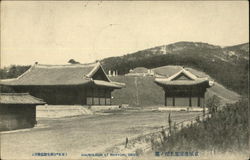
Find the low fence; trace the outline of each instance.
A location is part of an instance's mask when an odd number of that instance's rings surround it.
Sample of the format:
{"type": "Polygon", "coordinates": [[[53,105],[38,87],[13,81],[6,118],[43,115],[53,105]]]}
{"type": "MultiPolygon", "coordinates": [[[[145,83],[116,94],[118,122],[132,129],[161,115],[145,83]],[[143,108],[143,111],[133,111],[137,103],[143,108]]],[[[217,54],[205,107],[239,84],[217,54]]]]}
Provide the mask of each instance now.
{"type": "Polygon", "coordinates": [[[121,106],[117,105],[106,105],[108,106],[102,105],[93,105],[89,107],[92,111],[100,111],[115,110],[120,110],[121,108],[121,106]]]}
{"type": "Polygon", "coordinates": [[[183,126],[184,127],[195,123],[198,121],[202,121],[206,119],[211,116],[210,114],[206,113],[207,114],[202,114],[198,116],[191,118],[189,118],[177,123],[173,123],[172,127],[166,126],[162,126],[162,127],[149,132],[143,134],[139,136],[129,137],[125,137],[123,143],[120,143],[108,149],[105,151],[117,153],[122,152],[126,153],[127,152],[134,152],[138,154],[144,153],[154,149],[154,144],[158,143],[162,144],[170,134],[170,130],[173,129],[176,131],[181,130],[183,126]]]}
{"type": "Polygon", "coordinates": [[[73,116],[84,115],[90,115],[94,113],[86,106],[76,105],[38,105],[36,108],[36,117],[39,118],[57,118],[73,116]]]}
{"type": "Polygon", "coordinates": [[[41,118],[58,118],[75,116],[84,115],[91,115],[95,112],[109,111],[113,110],[111,111],[121,110],[121,108],[125,108],[123,106],[115,105],[90,105],[92,106],[82,105],[38,105],[36,108],[36,117],[41,118]]]}

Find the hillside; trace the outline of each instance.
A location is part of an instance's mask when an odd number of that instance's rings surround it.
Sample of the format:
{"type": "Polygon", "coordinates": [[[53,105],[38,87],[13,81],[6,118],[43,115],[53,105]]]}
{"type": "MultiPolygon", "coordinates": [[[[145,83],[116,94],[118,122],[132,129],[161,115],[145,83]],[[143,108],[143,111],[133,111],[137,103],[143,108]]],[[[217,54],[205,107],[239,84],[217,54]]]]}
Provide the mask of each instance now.
{"type": "MultiPolygon", "coordinates": [[[[113,91],[112,96],[114,97],[113,102],[116,104],[128,104],[131,106],[147,106],[164,105],[164,93],[163,89],[154,83],[154,77],[144,77],[124,76],[119,76],[115,77],[110,77],[112,80],[125,83],[126,87],[120,90],[117,90],[113,91]]],[[[206,98],[212,97],[214,95],[218,96],[220,99],[222,104],[231,103],[232,103],[238,100],[240,96],[236,93],[226,88],[222,85],[217,82],[215,82],[213,87],[209,88],[206,94],[206,98]]],[[[181,70],[183,68],[180,66],[163,66],[161,67],[155,68],[153,69],[155,73],[159,73],[167,77],[172,75],[177,72],[181,70]]],[[[208,75],[202,72],[192,68],[185,68],[194,74],[199,77],[209,77],[212,81],[212,78],[208,75]]]]}
{"type": "Polygon", "coordinates": [[[125,74],[129,72],[129,70],[138,67],[145,67],[150,69],[168,65],[180,65],[186,67],[191,67],[195,69],[199,70],[209,75],[224,86],[237,92],[241,94],[248,94],[248,74],[249,66],[248,68],[249,60],[249,43],[234,46],[222,47],[200,42],[178,42],[172,44],[160,46],[144,50],[118,57],[112,57],[103,59],[102,62],[105,70],[118,70],[119,74],[125,74]]]}
{"type": "Polygon", "coordinates": [[[160,105],[164,104],[164,100],[163,95],[164,97],[164,92],[161,87],[154,83],[154,78],[152,77],[142,77],[118,76],[116,77],[111,77],[112,80],[124,83],[126,84],[126,87],[118,90],[114,90],[112,93],[112,97],[115,97],[111,100],[113,104],[128,104],[131,106],[147,106],[160,105]]]}
{"type": "MultiPolygon", "coordinates": [[[[118,57],[112,57],[106,58],[101,61],[107,74],[109,70],[117,70],[120,75],[123,75],[129,72],[129,70],[138,67],[144,67],[150,69],[157,68],[158,73],[164,75],[165,70],[164,66],[168,65],[169,66],[174,66],[168,70],[168,74],[173,73],[179,68],[175,68],[176,64],[182,66],[186,68],[192,68],[201,73],[208,75],[217,82],[227,88],[236,92],[240,94],[247,95],[248,93],[248,88],[249,60],[249,43],[246,43],[232,46],[222,47],[205,43],[197,42],[179,42],[167,45],[159,46],[152,48],[143,50],[133,53],[118,57]]],[[[12,78],[17,77],[27,70],[31,66],[24,66],[12,65],[12,66],[4,68],[0,70],[0,79],[12,78]]]]}
{"type": "Polygon", "coordinates": [[[241,58],[241,57],[245,59],[249,60],[249,43],[244,43],[246,44],[242,44],[233,46],[225,47],[224,49],[226,54],[227,54],[232,57],[239,58],[237,57],[241,58]]]}
{"type": "Polygon", "coordinates": [[[216,154],[220,153],[225,154],[225,152],[234,153],[239,153],[244,155],[248,155],[249,151],[248,144],[248,136],[249,138],[248,129],[248,118],[249,116],[247,111],[248,109],[248,99],[244,98],[237,102],[233,104],[229,104],[223,109],[216,112],[212,113],[212,117],[207,119],[204,121],[197,121],[197,123],[194,123],[189,126],[182,128],[179,132],[175,132],[156,150],[167,151],[178,151],[182,150],[187,151],[193,151],[193,150],[201,152],[206,151],[211,153],[211,151],[216,151],[216,154]]]}

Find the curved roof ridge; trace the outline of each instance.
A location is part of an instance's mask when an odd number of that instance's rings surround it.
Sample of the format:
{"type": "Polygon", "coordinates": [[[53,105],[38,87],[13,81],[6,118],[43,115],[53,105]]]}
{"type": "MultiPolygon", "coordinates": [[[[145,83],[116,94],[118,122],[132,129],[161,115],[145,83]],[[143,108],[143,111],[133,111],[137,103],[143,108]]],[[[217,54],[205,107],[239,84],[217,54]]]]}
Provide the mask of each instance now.
{"type": "Polygon", "coordinates": [[[43,99],[37,97],[33,97],[35,96],[29,94],[29,93],[26,94],[33,98],[39,101],[46,103],[43,99]]]}
{"type": "Polygon", "coordinates": [[[25,95],[31,95],[28,93],[0,93],[0,95],[14,95],[18,96],[25,95]]]}
{"type": "Polygon", "coordinates": [[[33,65],[34,67],[39,68],[59,68],[63,67],[61,68],[66,67],[70,68],[79,67],[87,67],[92,66],[98,64],[98,62],[91,62],[93,63],[78,64],[52,64],[54,65],[50,64],[37,64],[33,65]]]}
{"type": "Polygon", "coordinates": [[[93,80],[94,84],[98,85],[99,86],[108,86],[113,87],[119,89],[124,87],[126,85],[124,83],[112,82],[105,81],[101,80],[93,80]]]}
{"type": "Polygon", "coordinates": [[[196,75],[187,70],[183,68],[182,72],[188,76],[192,79],[194,80],[198,78],[196,75]]]}
{"type": "Polygon", "coordinates": [[[143,68],[144,69],[148,69],[148,68],[140,66],[139,67],[135,67],[134,69],[143,68]]]}
{"type": "Polygon", "coordinates": [[[16,78],[12,78],[15,79],[17,79],[15,80],[19,79],[29,72],[34,68],[34,65],[32,65],[29,69],[22,74],[16,78]]]}
{"type": "Polygon", "coordinates": [[[8,79],[0,79],[0,82],[7,82],[12,81],[17,79],[15,78],[10,78],[8,79]]]}
{"type": "Polygon", "coordinates": [[[86,75],[86,77],[90,78],[97,72],[100,67],[101,69],[105,74],[105,75],[109,82],[112,82],[108,76],[106,75],[105,71],[102,66],[100,62],[97,62],[95,67],[86,75]]]}
{"type": "Polygon", "coordinates": [[[93,69],[86,75],[86,77],[91,78],[97,71],[100,67],[100,65],[101,67],[100,62],[96,62],[98,63],[95,63],[95,65],[93,69]]]}
{"type": "Polygon", "coordinates": [[[181,70],[175,74],[167,78],[166,80],[171,81],[172,80],[182,73],[184,74],[193,80],[196,80],[198,77],[192,73],[188,71],[182,67],[182,70],[181,70]]]}
{"type": "Polygon", "coordinates": [[[96,62],[94,63],[85,64],[61,65],[47,65],[37,64],[33,65],[27,71],[17,78],[11,80],[1,81],[0,80],[0,84],[12,86],[38,86],[59,85],[88,85],[92,84],[93,80],[93,75],[94,75],[99,71],[97,70],[102,70],[104,73],[106,77],[108,82],[112,82],[106,74],[103,68],[102,67],[100,62],[96,62]]]}

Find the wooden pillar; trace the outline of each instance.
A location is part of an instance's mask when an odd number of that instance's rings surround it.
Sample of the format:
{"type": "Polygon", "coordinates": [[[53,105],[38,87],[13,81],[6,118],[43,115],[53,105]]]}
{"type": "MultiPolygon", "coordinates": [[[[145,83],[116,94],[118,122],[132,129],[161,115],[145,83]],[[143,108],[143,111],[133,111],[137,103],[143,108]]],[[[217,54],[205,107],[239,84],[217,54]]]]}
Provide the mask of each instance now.
{"type": "Polygon", "coordinates": [[[98,93],[99,91],[98,96],[98,104],[101,105],[100,100],[100,96],[101,98],[100,93],[101,89],[97,89],[98,93]]]}
{"type": "Polygon", "coordinates": [[[198,107],[200,107],[200,96],[198,96],[198,107]]]}
{"type": "Polygon", "coordinates": [[[88,92],[87,88],[84,88],[84,93],[85,91],[84,96],[84,100],[85,98],[84,103],[85,106],[87,103],[87,99],[88,93],[86,92],[88,92]]]}
{"type": "Polygon", "coordinates": [[[203,121],[205,118],[205,113],[206,115],[205,106],[206,108],[205,103],[205,95],[203,98],[203,106],[202,104],[203,112],[203,121]]]}
{"type": "Polygon", "coordinates": [[[112,90],[109,90],[110,94],[109,92],[110,98],[110,106],[112,103],[112,95],[111,94],[112,90]]]}
{"type": "Polygon", "coordinates": [[[192,107],[192,98],[193,97],[189,96],[189,107],[192,107]]]}
{"type": "Polygon", "coordinates": [[[91,88],[92,92],[92,106],[94,103],[94,88],[91,88]]]}
{"type": "Polygon", "coordinates": [[[173,96],[173,106],[175,106],[175,96],[173,96]]]}
{"type": "Polygon", "coordinates": [[[106,102],[106,87],[104,90],[104,93],[105,105],[107,105],[106,102]]]}
{"type": "Polygon", "coordinates": [[[165,106],[167,106],[167,95],[165,90],[165,106]]]}
{"type": "Polygon", "coordinates": [[[190,88],[189,97],[189,107],[193,106],[192,105],[192,90],[190,88]]]}

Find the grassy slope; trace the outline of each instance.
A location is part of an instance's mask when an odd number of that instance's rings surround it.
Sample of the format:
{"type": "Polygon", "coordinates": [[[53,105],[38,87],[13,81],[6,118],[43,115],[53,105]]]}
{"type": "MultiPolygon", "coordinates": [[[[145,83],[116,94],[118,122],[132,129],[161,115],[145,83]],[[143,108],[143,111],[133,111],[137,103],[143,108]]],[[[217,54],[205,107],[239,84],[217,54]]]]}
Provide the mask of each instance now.
{"type": "MultiPolygon", "coordinates": [[[[226,88],[222,85],[219,83],[215,81],[215,82],[213,86],[214,87],[209,88],[207,94],[208,98],[209,97],[213,95],[215,95],[221,98],[223,104],[224,103],[232,103],[238,100],[239,100],[240,95],[235,92],[232,91],[226,88]]],[[[205,73],[192,68],[185,68],[188,70],[199,77],[208,77],[209,80],[212,80],[212,78],[208,75],[205,73]]]]}
{"type": "Polygon", "coordinates": [[[207,119],[204,121],[200,121],[188,127],[186,127],[171,136],[165,143],[162,147],[163,150],[168,151],[190,150],[207,151],[216,150],[216,152],[236,152],[244,154],[249,152],[248,147],[248,114],[246,111],[248,108],[248,99],[243,99],[236,103],[227,105],[224,109],[216,112],[217,113],[212,113],[212,117],[207,119]]]}
{"type": "Polygon", "coordinates": [[[119,90],[115,90],[111,93],[114,98],[113,100],[114,104],[128,104],[132,106],[137,106],[138,102],[139,102],[140,107],[141,106],[145,106],[160,105],[164,104],[164,92],[161,87],[160,87],[153,82],[155,78],[151,77],[136,77],[122,76],[119,76],[115,77],[111,77],[112,80],[125,83],[126,87],[119,90]],[[137,100],[137,92],[138,94],[138,101],[137,100]],[[136,83],[136,78],[137,80],[137,86],[136,83]]]}
{"type": "Polygon", "coordinates": [[[102,62],[103,66],[106,71],[111,70],[118,70],[119,74],[124,74],[128,73],[130,69],[137,67],[144,67],[152,69],[153,68],[169,65],[178,65],[195,68],[208,74],[214,79],[224,86],[240,94],[247,95],[248,93],[247,87],[248,85],[249,55],[249,43],[224,48],[204,43],[186,42],[178,42],[176,43],[157,47],[144,50],[118,57],[111,57],[103,59],[102,62]]]}
{"type": "MultiPolygon", "coordinates": [[[[118,76],[116,77],[111,77],[112,80],[125,83],[126,87],[122,89],[113,91],[112,95],[114,98],[113,100],[114,104],[128,104],[132,106],[137,106],[139,102],[139,106],[147,106],[160,105],[164,105],[164,93],[163,89],[154,83],[154,78],[152,77],[138,77],[122,76],[118,76]],[[137,99],[137,89],[138,91],[138,102],[137,99]],[[137,80],[137,86],[136,83],[136,78],[137,80]]],[[[206,94],[207,98],[212,97],[210,96],[216,95],[221,98],[221,102],[224,104],[227,103],[231,103],[236,101],[239,99],[239,95],[236,93],[226,88],[220,84],[216,82],[215,82],[214,86],[208,89],[208,91],[206,94]]],[[[209,79],[211,79],[208,75],[204,73],[191,68],[186,68],[190,71],[196,75],[202,77],[209,77],[209,79]]],[[[161,73],[164,74],[164,70],[168,72],[169,67],[160,67],[160,69],[161,73]]],[[[159,68],[156,68],[155,71],[159,69],[159,68]]],[[[173,68],[172,65],[171,68],[173,68]]],[[[174,67],[177,68],[179,67],[174,67]]]]}

